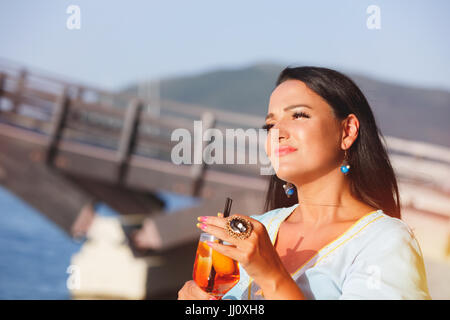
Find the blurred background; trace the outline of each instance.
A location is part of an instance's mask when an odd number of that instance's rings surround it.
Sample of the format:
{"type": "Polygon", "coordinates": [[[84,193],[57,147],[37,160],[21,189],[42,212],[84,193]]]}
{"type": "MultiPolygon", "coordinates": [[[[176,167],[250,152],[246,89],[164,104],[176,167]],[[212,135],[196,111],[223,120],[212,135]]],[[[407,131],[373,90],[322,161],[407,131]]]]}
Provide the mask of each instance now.
{"type": "MultiPolygon", "coordinates": [[[[203,128],[260,128],[264,121],[270,95],[279,72],[286,66],[314,65],[337,69],[354,79],[368,99],[386,141],[390,157],[399,181],[403,219],[412,227],[424,254],[430,292],[433,299],[450,299],[450,105],[450,45],[448,41],[450,3],[446,1],[234,1],[108,1],[104,0],[40,1],[15,0],[0,2],[0,299],[174,299],[185,281],[192,279],[192,269],[199,233],[195,227],[197,215],[214,215],[223,209],[227,195],[233,198],[233,211],[249,215],[262,213],[267,179],[259,174],[260,164],[224,165],[176,165],[171,160],[171,134],[177,127],[193,131],[194,120],[203,120],[203,128]]],[[[237,154],[261,148],[249,139],[246,151],[232,148],[237,154]]]]}

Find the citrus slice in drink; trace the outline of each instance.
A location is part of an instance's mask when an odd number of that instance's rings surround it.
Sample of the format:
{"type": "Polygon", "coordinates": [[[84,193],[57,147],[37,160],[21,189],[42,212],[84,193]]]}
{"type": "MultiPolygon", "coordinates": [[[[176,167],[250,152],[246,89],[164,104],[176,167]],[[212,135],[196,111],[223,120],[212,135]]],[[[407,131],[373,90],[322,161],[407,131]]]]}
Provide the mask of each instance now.
{"type": "Polygon", "coordinates": [[[211,256],[211,252],[212,248],[208,246],[206,242],[199,242],[198,247],[198,253],[200,257],[209,257],[211,256]]]}
{"type": "Polygon", "coordinates": [[[195,276],[194,274],[194,279],[200,287],[206,288],[208,285],[208,279],[211,271],[212,261],[211,257],[201,257],[200,254],[197,258],[195,276]]]}
{"type": "Polygon", "coordinates": [[[235,262],[230,258],[214,250],[213,249],[212,256],[212,263],[216,272],[216,273],[225,275],[228,274],[232,274],[235,270],[235,262]]]}

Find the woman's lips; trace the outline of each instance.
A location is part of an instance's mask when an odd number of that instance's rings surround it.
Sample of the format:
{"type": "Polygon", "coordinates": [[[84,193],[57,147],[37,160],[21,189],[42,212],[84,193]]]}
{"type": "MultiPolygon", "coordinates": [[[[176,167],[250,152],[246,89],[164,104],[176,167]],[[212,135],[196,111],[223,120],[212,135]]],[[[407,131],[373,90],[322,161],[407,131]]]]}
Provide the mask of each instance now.
{"type": "Polygon", "coordinates": [[[297,150],[296,148],[288,146],[281,146],[275,150],[275,154],[280,157],[281,156],[283,156],[293,152],[297,150]]]}

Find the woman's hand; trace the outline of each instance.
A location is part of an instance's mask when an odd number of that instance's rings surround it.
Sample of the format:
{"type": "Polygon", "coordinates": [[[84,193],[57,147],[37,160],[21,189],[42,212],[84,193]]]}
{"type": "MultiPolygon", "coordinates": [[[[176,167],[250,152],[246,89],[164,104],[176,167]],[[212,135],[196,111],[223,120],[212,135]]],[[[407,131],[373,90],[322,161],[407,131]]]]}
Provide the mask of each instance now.
{"type": "Polygon", "coordinates": [[[183,287],[179,290],[178,295],[178,300],[218,300],[214,296],[210,295],[204,291],[192,280],[190,280],[185,283],[183,287]]]}
{"type": "Polygon", "coordinates": [[[267,286],[270,288],[276,286],[277,282],[283,280],[286,276],[290,276],[284,267],[279,256],[271,242],[270,238],[264,225],[258,221],[249,217],[240,215],[232,215],[249,220],[253,224],[253,229],[250,235],[247,239],[240,240],[229,236],[226,229],[227,219],[213,216],[199,217],[200,222],[197,226],[205,232],[211,234],[224,241],[231,243],[232,245],[224,245],[213,242],[208,242],[211,248],[237,261],[263,290],[267,286]]]}

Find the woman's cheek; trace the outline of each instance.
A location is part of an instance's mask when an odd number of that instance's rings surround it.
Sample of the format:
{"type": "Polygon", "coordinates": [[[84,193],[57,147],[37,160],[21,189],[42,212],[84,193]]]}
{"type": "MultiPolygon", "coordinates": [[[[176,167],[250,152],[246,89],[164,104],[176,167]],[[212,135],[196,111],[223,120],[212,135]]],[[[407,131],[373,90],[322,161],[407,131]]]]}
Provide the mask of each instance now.
{"type": "Polygon", "coordinates": [[[271,159],[272,153],[273,155],[278,144],[278,132],[276,132],[277,129],[271,129],[269,133],[267,135],[265,143],[265,151],[269,159],[270,157],[271,159]],[[274,133],[271,131],[276,131],[274,133]]]}

